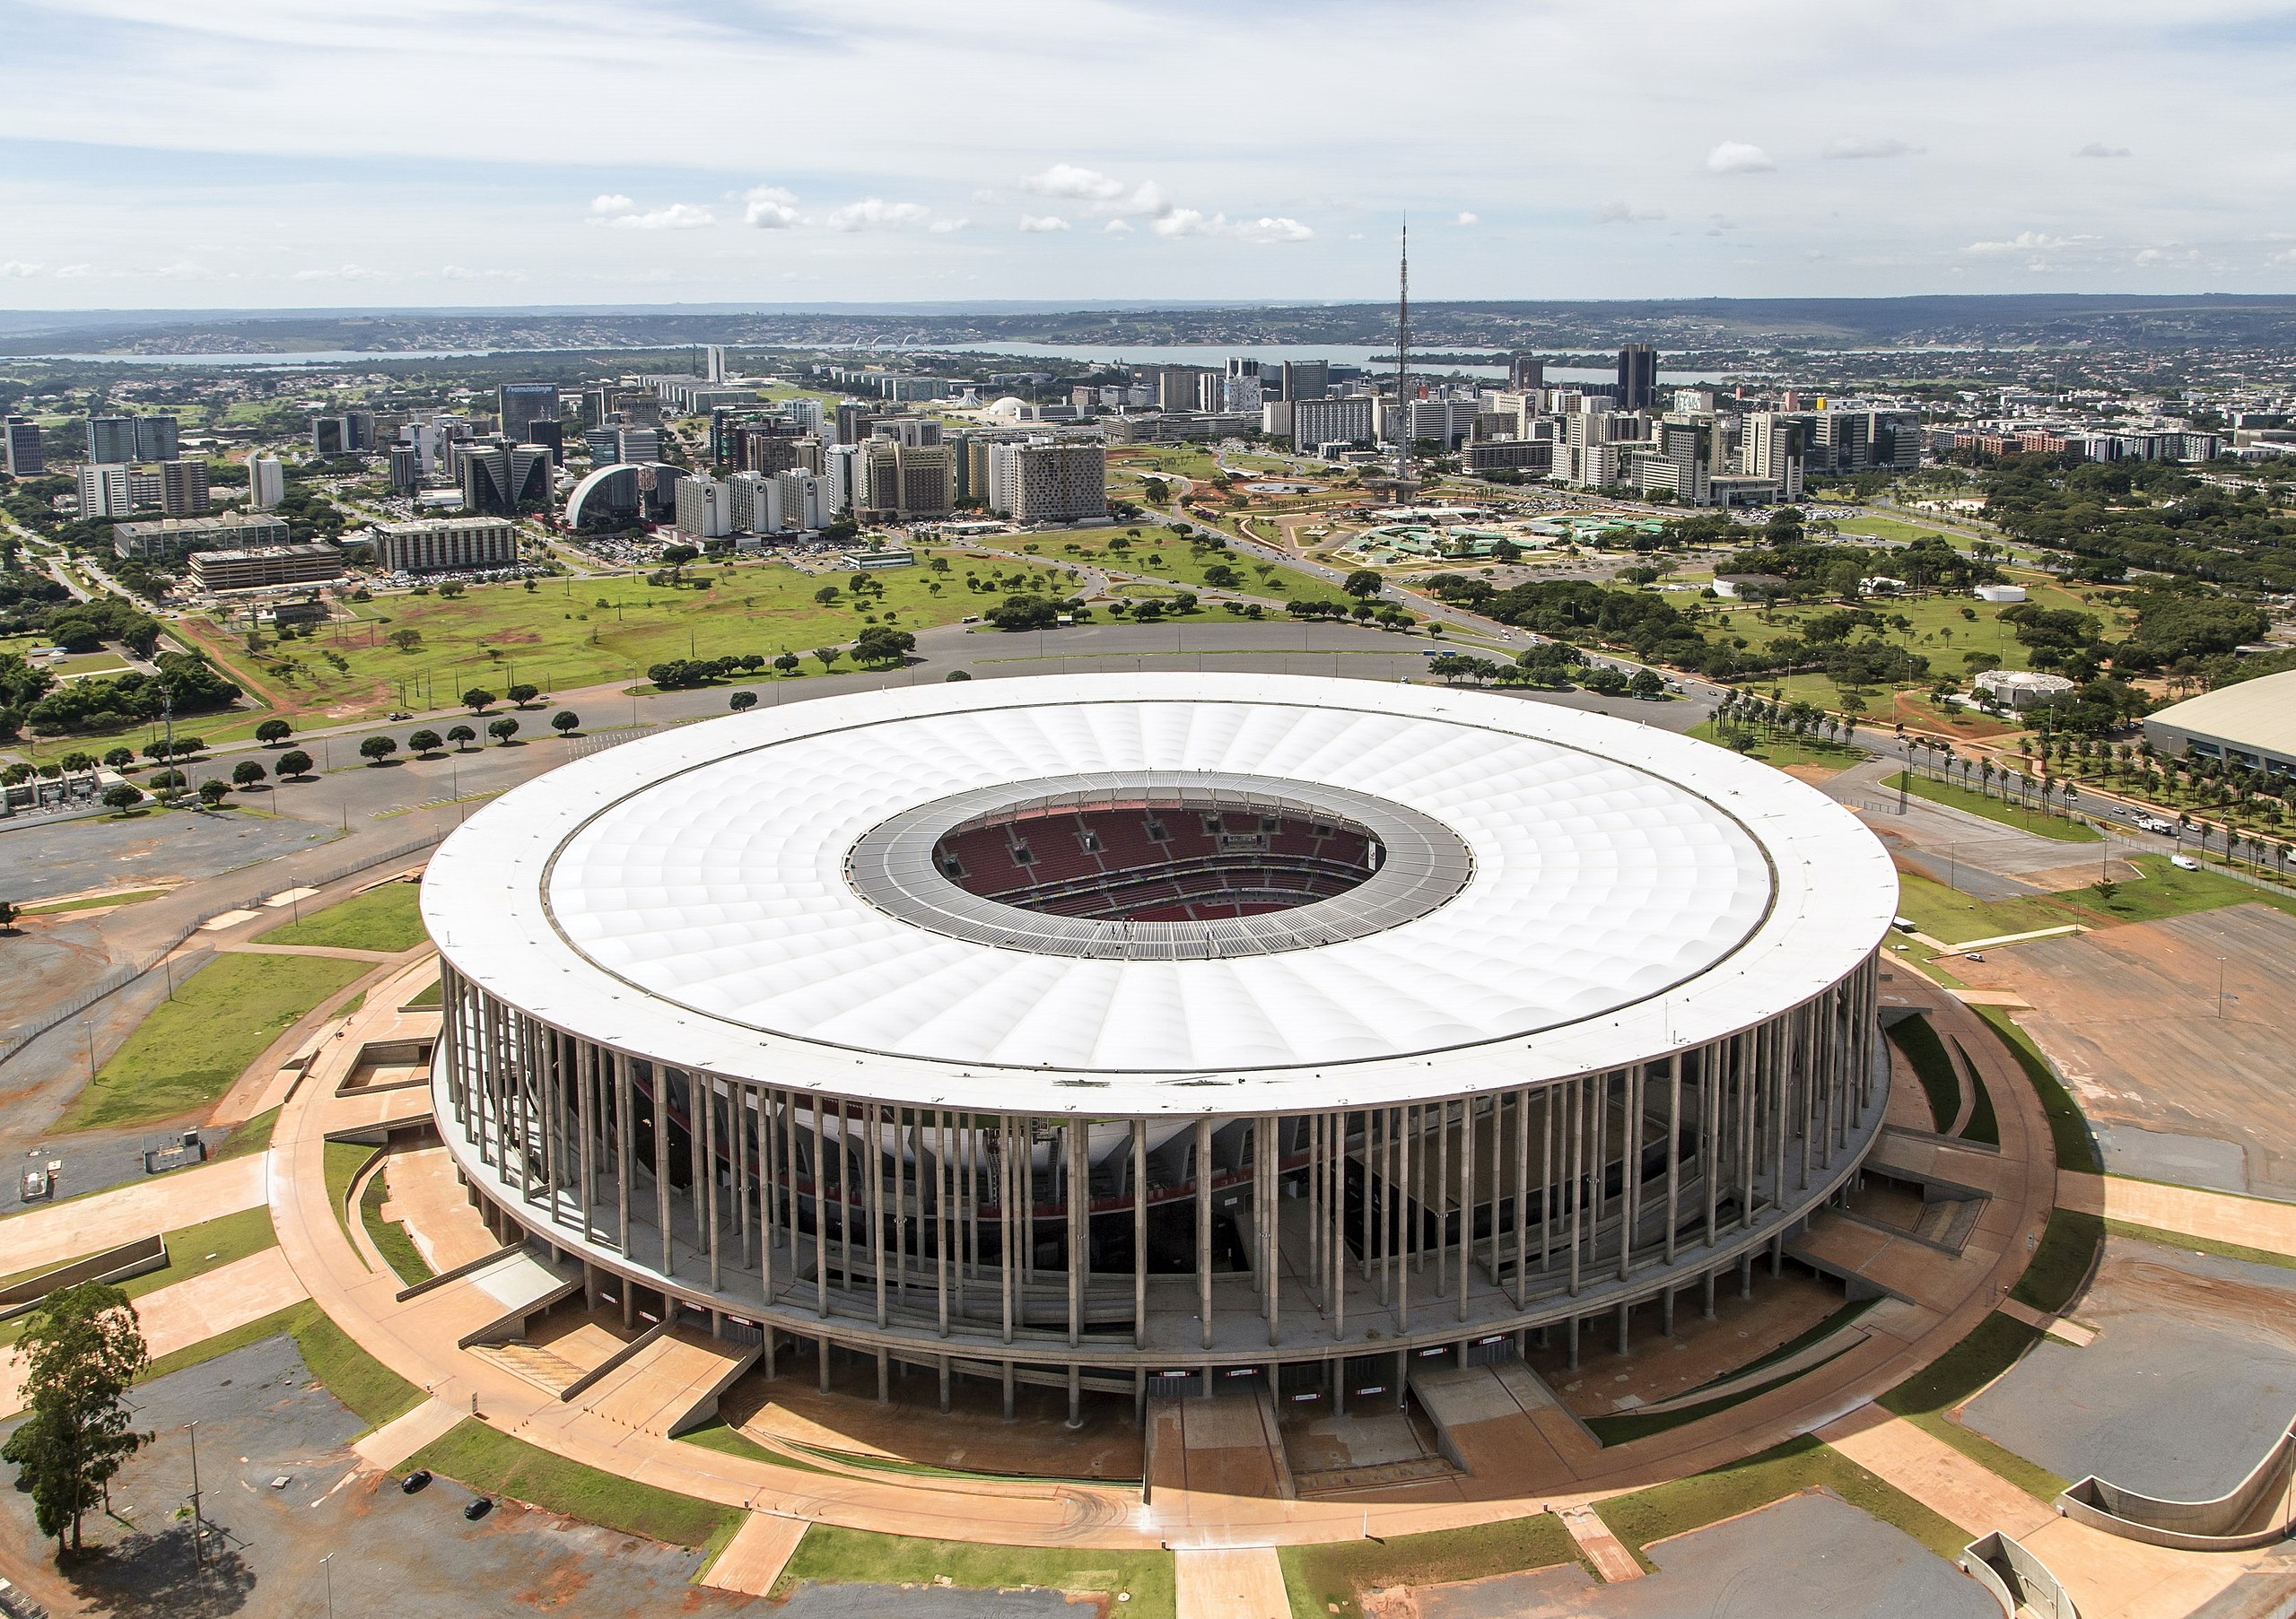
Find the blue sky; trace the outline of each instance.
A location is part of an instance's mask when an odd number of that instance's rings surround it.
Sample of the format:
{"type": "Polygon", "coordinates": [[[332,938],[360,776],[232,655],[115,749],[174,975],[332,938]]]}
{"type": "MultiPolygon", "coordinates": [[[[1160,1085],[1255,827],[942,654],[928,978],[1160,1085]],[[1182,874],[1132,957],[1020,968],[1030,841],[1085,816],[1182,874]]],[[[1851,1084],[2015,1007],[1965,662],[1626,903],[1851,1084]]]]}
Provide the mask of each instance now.
{"type": "Polygon", "coordinates": [[[406,0],[360,9],[268,0],[0,0],[8,117],[0,125],[0,308],[1038,299],[1357,299],[1387,293],[1397,217],[1413,219],[1415,288],[1426,299],[1835,295],[2040,291],[2296,292],[2296,29],[2286,4],[2015,4],[1642,0],[1635,5],[1026,0],[793,6],[771,0],[406,0]]]}

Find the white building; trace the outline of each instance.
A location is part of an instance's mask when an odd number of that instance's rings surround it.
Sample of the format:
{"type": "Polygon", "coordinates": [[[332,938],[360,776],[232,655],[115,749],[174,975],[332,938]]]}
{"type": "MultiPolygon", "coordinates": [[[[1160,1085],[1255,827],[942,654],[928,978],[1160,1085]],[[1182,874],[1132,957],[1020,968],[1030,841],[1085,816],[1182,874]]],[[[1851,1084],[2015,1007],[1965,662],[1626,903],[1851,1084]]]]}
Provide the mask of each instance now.
{"type": "Polygon", "coordinates": [[[284,496],[284,470],[281,461],[275,456],[250,457],[247,464],[249,473],[249,505],[253,509],[268,509],[279,504],[284,496]]]}
{"type": "Polygon", "coordinates": [[[517,525],[505,517],[464,517],[432,518],[380,525],[372,531],[376,564],[381,571],[413,573],[509,567],[518,561],[517,525]]]}
{"type": "Polygon", "coordinates": [[[79,513],[83,518],[117,518],[132,516],[136,508],[131,467],[121,464],[83,464],[77,471],[79,513]]]}
{"type": "Polygon", "coordinates": [[[1295,449],[1326,444],[1367,442],[1374,438],[1374,399],[1367,396],[1291,401],[1291,440],[1295,449]]]}
{"type": "Polygon", "coordinates": [[[732,499],[726,483],[704,474],[692,474],[679,480],[675,489],[676,527],[690,540],[703,541],[727,537],[735,531],[731,518],[732,499]]]}
{"type": "Polygon", "coordinates": [[[773,511],[781,531],[816,531],[826,527],[835,509],[828,478],[802,469],[786,469],[773,474],[773,511]]]}
{"type": "Polygon", "coordinates": [[[2075,683],[2067,677],[2032,671],[2012,671],[1996,669],[1982,672],[1976,677],[1975,685],[1979,692],[1989,694],[2004,706],[2017,711],[2065,701],[2075,690],[2075,683]]]}
{"type": "Polygon", "coordinates": [[[1046,440],[1014,446],[993,446],[991,452],[991,483],[997,482],[998,449],[1009,449],[1009,515],[1021,523],[1066,523],[1107,517],[1104,446],[1096,442],[1061,442],[1046,440]]]}
{"type": "Polygon", "coordinates": [[[2005,584],[1979,585],[1974,591],[1977,599],[1990,603],[2004,604],[2023,603],[2028,599],[2027,588],[2021,585],[2005,584]]]}

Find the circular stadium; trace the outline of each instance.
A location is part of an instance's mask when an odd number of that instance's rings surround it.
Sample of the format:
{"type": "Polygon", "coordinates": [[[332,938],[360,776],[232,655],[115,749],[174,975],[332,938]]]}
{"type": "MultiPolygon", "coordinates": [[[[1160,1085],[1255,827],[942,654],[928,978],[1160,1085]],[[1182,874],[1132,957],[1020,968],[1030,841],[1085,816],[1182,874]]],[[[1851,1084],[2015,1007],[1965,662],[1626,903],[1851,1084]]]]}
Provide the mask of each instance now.
{"type": "Polygon", "coordinates": [[[1414,1365],[1499,1359],[1655,1307],[1662,1327],[1750,1275],[1853,1176],[1880,1127],[1890,1082],[1876,1025],[1877,955],[1896,905],[1890,859],[1855,817],[1797,780],[1714,746],[1599,714],[1478,692],[1334,679],[1159,673],[936,683],[762,708],[605,749],[514,790],[471,818],[429,864],[423,910],[443,959],[444,1024],[432,1074],[440,1130],[498,1233],[540,1245],[624,1319],[687,1319],[781,1353],[851,1357],[964,1380],[1065,1388],[1069,1397],[1207,1391],[1226,1377],[1265,1377],[1281,1399],[1392,1404],[1414,1365]]]}

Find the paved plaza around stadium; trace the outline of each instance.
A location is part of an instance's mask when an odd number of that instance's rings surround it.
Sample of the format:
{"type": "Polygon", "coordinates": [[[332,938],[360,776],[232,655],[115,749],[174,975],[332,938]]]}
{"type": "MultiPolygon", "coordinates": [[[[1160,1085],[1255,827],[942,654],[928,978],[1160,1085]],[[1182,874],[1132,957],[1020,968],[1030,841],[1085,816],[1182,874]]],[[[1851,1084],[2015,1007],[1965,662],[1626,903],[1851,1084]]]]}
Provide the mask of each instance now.
{"type": "MultiPolygon", "coordinates": [[[[1173,1593],[1108,1611],[1279,1615],[1309,1587],[1284,1546],[1353,1545],[1402,1575],[1389,1609],[1366,1561],[1364,1611],[1419,1614],[1985,1614],[1992,1599],[1947,1557],[1988,1530],[2018,1535],[2093,1616],[2266,1614],[2296,1591],[2296,1569],[2273,1549],[2199,1554],[2150,1547],[2057,1516],[2026,1468],[2172,1495],[2213,1493],[2254,1467],[2296,1403],[2281,1268],[2113,1237],[2064,1316],[2006,1296],[2033,1257],[2057,1265],[2051,1202],[2250,1249],[2296,1253],[2286,1206],[2058,1170],[2039,1093],[1977,1014],[1898,961],[1884,963],[1880,1004],[1920,1011],[1964,1056],[1998,1118],[1998,1145],[1936,1140],[1904,1066],[1849,1199],[1717,1277],[1710,1320],[1697,1285],[1630,1304],[1580,1311],[1575,1355],[1559,1316],[1496,1369],[1441,1354],[1411,1368],[1402,1411],[1353,1394],[1347,1414],[1231,1389],[1150,1394],[1143,1423],[1130,1383],[1067,1391],[1058,1372],[1015,1386],[1008,1422],[991,1345],[943,1395],[930,1354],[875,1362],[867,1303],[823,1358],[808,1293],[780,1335],[774,1373],[703,1315],[664,1333],[625,1320],[614,1286],[545,1301],[561,1272],[502,1250],[518,1188],[475,1201],[397,1044],[438,1040],[437,956],[387,957],[264,1051],[213,1117],[277,1119],[269,1152],[0,1222],[13,1271],[178,1218],[135,1202],[179,1184],[218,1208],[268,1206],[280,1246],[259,1259],[408,1391],[405,1412],[368,1435],[276,1336],[146,1386],[159,1418],[206,1387],[233,1456],[293,1484],[246,1491],[247,1613],[301,1612],[327,1506],[289,1510],[316,1458],[359,1550],[406,1592],[403,1611],[458,1615],[468,1589],[735,1612],[778,1586],[796,1614],[947,1616],[1073,1610],[1060,1589],[1106,1590],[1127,1558],[1161,1558],[1173,1593]],[[380,1471],[464,1439],[476,1425],[608,1478],[666,1490],[742,1528],[722,1554],[668,1545],[513,1505],[468,1526],[454,1484],[401,1498],[380,1471]],[[1977,1329],[2046,1323],[2005,1374],[1928,1405],[1920,1373],[1977,1329]],[[1477,1562],[1494,1530],[1563,1509],[1562,1565],[1524,1574],[1477,1562]],[[371,1176],[383,1225],[402,1230],[431,1271],[477,1268],[411,1295],[357,1205],[371,1176]],[[872,1585],[849,1553],[808,1563],[805,1524],[887,1536],[872,1585]],[[343,1136],[388,1147],[329,1206],[343,1136]],[[1929,1215],[1939,1188],[1979,1201],[1957,1223],[1929,1215]],[[1742,1497],[1726,1482],[1750,1464],[1781,1482],[1742,1497]],[[1819,1471],[1776,1449],[1816,1430],[1819,1471]],[[1819,1492],[1855,1467],[1856,1507],[1819,1492]],[[1623,1525],[1684,1524],[1643,1546],[1623,1525]],[[1044,1587],[1000,1595],[969,1580],[1044,1587]]],[[[1954,968],[1976,1000],[2005,1000],[2097,1115],[2107,1167],[2233,1190],[2224,1151],[2268,1193],[2288,1113],[2270,1081],[2287,918],[2250,906],[2012,948],[1954,968]],[[2128,1005],[2214,996],[2214,953],[2225,953],[2236,1032],[2127,1013],[2128,1005]]],[[[98,962],[237,883],[284,885],[475,815],[401,770],[336,773],[374,806],[349,834],[288,815],[306,850],[240,873],[186,870],[171,892],[25,939],[98,962]]],[[[168,1347],[228,1327],[257,1332],[275,1295],[227,1279],[146,1293],[147,1331],[168,1347]]],[[[2063,875],[2065,849],[1979,822],[1991,864],[1963,886],[1980,900],[2063,875]]],[[[69,1103],[76,1025],[38,1041],[0,1073],[30,1110],[69,1103]]],[[[1455,1237],[1392,1267],[1414,1312],[1457,1309],[1455,1237]]],[[[1298,1261],[1288,1206],[1278,1218],[1281,1322],[1312,1319],[1320,1271],[1298,1261]]],[[[530,779],[570,753],[544,743],[468,756],[482,794],[530,779]]],[[[89,1609],[89,1597],[0,1546],[0,1568],[61,1614],[89,1609]]],[[[1464,1184],[1455,1112],[1443,1179],[1462,1200],[1507,1187],[1513,1134],[1499,1129],[1500,1180],[1464,1184]]],[[[1222,1348],[1270,1323],[1217,1273],[1222,1348]]],[[[707,1244],[679,1206],[672,1287],[703,1279],[707,1244]]],[[[420,851],[321,886],[303,914],[426,859],[420,851]]],[[[154,999],[131,992],[97,1017],[100,1061],[154,999]]],[[[243,952],[278,916],[230,923],[201,945],[243,952]]],[[[89,1164],[127,1162],[125,1137],[54,1147],[89,1164]]],[[[656,1193],[641,1158],[634,1250],[653,1239],[656,1193]]],[[[1480,1268],[1512,1255],[1482,1241],[1468,1297],[1500,1302],[1480,1268]]],[[[1392,639],[1347,631],[1363,645],[1319,660],[1392,657],[1392,639]]],[[[1619,1087],[1603,1124],[1615,1153],[1631,1101],[1619,1087]]],[[[174,1462],[158,1449],[137,1460],[147,1493],[174,1462]]],[[[1304,673],[1314,656],[1270,654],[1268,673],[1304,673]]],[[[1693,704],[1646,710],[1675,729],[1699,718],[1693,704]]],[[[1970,819],[1931,805],[1949,849],[1970,819]]],[[[720,1260],[739,1266],[739,1232],[723,1221],[720,1260]]],[[[120,1562],[144,1571],[166,1560],[156,1544],[120,1562]]],[[[89,859],[119,836],[87,821],[89,859]]],[[[1039,1340],[1039,1365],[1061,1363],[1058,1334],[1039,1340]]],[[[1905,830],[1866,814],[1894,849],[1905,830]]],[[[42,832],[71,858],[70,825],[42,832]]],[[[1832,796],[1863,807],[1855,779],[1832,796]]],[[[1350,1325],[1383,1308],[1350,1301],[1350,1325]]]]}

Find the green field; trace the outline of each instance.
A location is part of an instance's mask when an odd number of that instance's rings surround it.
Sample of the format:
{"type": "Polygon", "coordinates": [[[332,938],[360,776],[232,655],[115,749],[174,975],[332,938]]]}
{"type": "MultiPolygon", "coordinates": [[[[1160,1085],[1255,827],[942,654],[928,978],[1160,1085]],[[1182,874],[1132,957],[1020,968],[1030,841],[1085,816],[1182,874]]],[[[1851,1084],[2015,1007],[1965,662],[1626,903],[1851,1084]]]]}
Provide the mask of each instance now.
{"type": "Polygon", "coordinates": [[[1916,774],[1908,780],[1902,770],[1880,783],[1882,791],[1896,792],[1902,783],[1912,795],[2057,841],[2071,843],[2096,843],[2103,840],[2102,834],[2088,823],[2051,811],[2022,807],[2019,803],[1990,796],[1977,787],[1967,787],[1916,774]]]}
{"type": "Polygon", "coordinates": [[[419,885],[413,882],[395,880],[261,934],[261,942],[273,944],[321,946],[401,953],[422,943],[425,936],[419,912],[419,885]]]}
{"type": "Polygon", "coordinates": [[[1330,1613],[1358,1614],[1361,1592],[1398,1585],[1420,1586],[1480,1579],[1496,1574],[1531,1571],[1580,1560],[1578,1550],[1567,1528],[1551,1513],[1541,1512],[1529,1517],[1461,1529],[1397,1536],[1382,1541],[1358,1540],[1283,1546],[1279,1552],[1293,1619],[1322,1619],[1330,1613]]]}
{"type": "Polygon", "coordinates": [[[1109,1613],[1153,1619],[1172,1619],[1175,1602],[1174,1560],[1169,1552],[1024,1547],[880,1535],[816,1524],[808,1530],[774,1587],[773,1596],[782,1598],[802,1583],[929,1586],[939,1577],[960,1588],[983,1591],[1026,1587],[1111,1596],[1109,1613]],[[1113,1599],[1126,1593],[1130,1598],[1117,1606],[1113,1599]]]}
{"type": "Polygon", "coordinates": [[[1294,599],[1347,600],[1337,585],[1296,569],[1253,555],[1191,546],[1186,540],[1154,527],[1142,527],[1142,536],[1119,553],[1104,540],[1061,541],[1050,554],[1054,561],[1070,563],[1081,562],[1169,581],[1195,592],[1219,589],[1281,602],[1294,599]],[[1206,568],[1225,565],[1241,576],[1240,585],[1213,588],[1203,579],[1206,568]]]}
{"type": "Polygon", "coordinates": [[[28,905],[22,910],[24,916],[52,915],[130,904],[154,898],[169,891],[153,889],[115,893],[73,900],[28,905]]]}
{"type": "Polygon", "coordinates": [[[75,1101],[60,1127],[68,1131],[150,1123],[184,1114],[220,1099],[272,1040],[319,1004],[371,969],[364,962],[322,958],[230,954],[219,956],[177,986],[175,997],[156,1007],[75,1101]]]}
{"type": "Polygon", "coordinates": [[[480,1492],[508,1496],[542,1509],[667,1544],[699,1548],[728,1539],[744,1517],[740,1510],[663,1490],[572,1462],[489,1427],[484,1421],[467,1419],[409,1458],[402,1470],[428,1468],[480,1492]]]}
{"type": "MultiPolygon", "coordinates": [[[[860,603],[849,593],[853,573],[808,574],[780,561],[697,565],[686,572],[705,588],[653,586],[634,576],[546,580],[532,593],[514,583],[474,586],[460,598],[395,593],[356,606],[357,621],[328,624],[313,639],[272,643],[250,657],[239,638],[202,621],[187,621],[215,659],[276,696],[285,711],[326,710],[331,721],[397,706],[416,709],[453,707],[464,691],[480,687],[501,696],[511,683],[532,683],[548,692],[642,677],[650,665],[676,658],[809,652],[814,647],[847,642],[873,621],[912,630],[956,621],[1003,598],[1004,589],[981,595],[966,588],[967,571],[982,579],[1047,572],[1050,564],[966,559],[961,553],[940,553],[950,563],[947,574],[921,566],[871,574],[886,593],[860,603]],[[388,639],[405,631],[421,637],[403,652],[388,639]],[[825,605],[815,595],[833,584],[840,595],[825,605]]],[[[240,727],[202,724],[200,735],[227,740],[240,727]]],[[[539,730],[546,714],[536,713],[528,729],[539,730]]]]}

